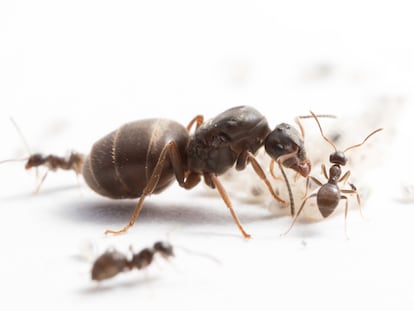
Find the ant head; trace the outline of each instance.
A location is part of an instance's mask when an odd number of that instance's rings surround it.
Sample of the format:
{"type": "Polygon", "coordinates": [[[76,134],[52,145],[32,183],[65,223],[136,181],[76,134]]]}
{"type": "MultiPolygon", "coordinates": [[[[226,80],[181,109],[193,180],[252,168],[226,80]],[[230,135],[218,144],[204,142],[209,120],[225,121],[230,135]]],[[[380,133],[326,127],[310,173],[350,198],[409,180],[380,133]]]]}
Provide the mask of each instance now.
{"type": "Polygon", "coordinates": [[[28,159],[26,163],[25,168],[27,170],[31,169],[33,167],[37,167],[45,163],[45,158],[40,154],[32,154],[28,159]]]}
{"type": "Polygon", "coordinates": [[[331,154],[329,160],[332,164],[336,164],[341,166],[345,166],[347,162],[347,159],[344,153],[345,152],[339,151],[335,151],[335,152],[331,154]]]}
{"type": "Polygon", "coordinates": [[[158,241],[160,242],[156,242],[153,247],[155,251],[159,252],[162,256],[166,258],[174,256],[173,248],[172,245],[166,242],[158,241]]]}
{"type": "Polygon", "coordinates": [[[345,152],[346,152],[352,149],[357,148],[361,146],[373,135],[383,130],[384,129],[380,128],[370,133],[361,143],[354,145],[351,146],[347,148],[343,151],[338,151],[334,143],[328,138],[324,135],[322,128],[318,119],[316,115],[311,111],[310,113],[317,123],[318,126],[321,134],[325,141],[327,142],[334,148],[335,152],[330,155],[330,162],[334,164],[343,165],[341,166],[346,165],[347,161],[347,159],[345,156],[345,152]]]}
{"type": "Polygon", "coordinates": [[[294,170],[306,178],[310,172],[310,163],[307,158],[302,137],[296,129],[287,123],[280,123],[266,138],[264,144],[266,152],[273,160],[282,162],[281,163],[286,167],[294,170]]]}

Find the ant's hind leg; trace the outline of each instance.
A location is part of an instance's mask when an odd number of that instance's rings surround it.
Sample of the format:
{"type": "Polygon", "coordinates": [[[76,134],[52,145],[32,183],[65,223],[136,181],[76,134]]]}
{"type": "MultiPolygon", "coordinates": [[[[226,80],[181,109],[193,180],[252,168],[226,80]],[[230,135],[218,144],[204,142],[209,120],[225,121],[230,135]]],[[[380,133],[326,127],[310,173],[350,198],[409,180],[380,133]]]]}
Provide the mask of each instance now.
{"type": "Polygon", "coordinates": [[[129,228],[133,226],[139,214],[142,209],[145,198],[149,195],[155,190],[161,176],[162,171],[168,156],[170,158],[176,175],[177,180],[181,183],[184,179],[184,172],[179,169],[183,168],[180,166],[176,167],[176,163],[180,163],[179,156],[175,142],[171,142],[166,144],[161,152],[156,165],[150,178],[140,197],[138,202],[132,215],[127,225],[121,229],[117,231],[111,230],[106,230],[104,234],[112,234],[116,235],[121,234],[127,232],[129,228]]]}

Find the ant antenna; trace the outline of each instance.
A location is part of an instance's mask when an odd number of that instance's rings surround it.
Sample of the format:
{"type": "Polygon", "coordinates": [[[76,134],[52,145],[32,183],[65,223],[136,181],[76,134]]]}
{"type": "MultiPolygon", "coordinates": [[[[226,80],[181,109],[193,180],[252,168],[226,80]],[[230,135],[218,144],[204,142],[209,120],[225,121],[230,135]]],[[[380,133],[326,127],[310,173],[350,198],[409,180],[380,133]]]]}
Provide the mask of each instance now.
{"type": "MultiPolygon", "coordinates": [[[[318,116],[320,115],[315,115],[311,110],[310,112],[312,116],[316,121],[321,133],[321,134],[325,141],[326,141],[337,151],[335,144],[324,135],[322,128],[318,119],[318,116]]],[[[361,143],[351,146],[347,148],[343,151],[344,153],[350,150],[361,146],[372,136],[378,132],[382,131],[383,129],[384,128],[379,128],[370,133],[361,143]]]]}
{"type": "Polygon", "coordinates": [[[303,119],[307,119],[317,116],[315,117],[322,118],[336,118],[336,116],[335,115],[327,114],[321,114],[315,115],[311,112],[312,115],[307,115],[297,116],[295,119],[296,124],[299,126],[303,140],[305,137],[305,132],[302,124],[300,120],[303,119]]]}
{"type": "Polygon", "coordinates": [[[337,149],[335,145],[332,141],[327,138],[323,132],[321,125],[318,119],[317,115],[315,115],[311,110],[310,113],[314,119],[315,119],[320,130],[321,135],[324,139],[326,141],[333,147],[336,152],[337,150],[337,149]]]}
{"type": "Polygon", "coordinates": [[[10,117],[10,120],[15,128],[23,143],[25,147],[27,152],[31,155],[32,153],[31,149],[27,141],[20,128],[12,117],[10,117]]]}
{"type": "Polygon", "coordinates": [[[359,144],[354,145],[349,147],[344,150],[344,154],[345,152],[350,150],[361,146],[372,136],[378,132],[382,131],[383,129],[384,128],[380,128],[376,130],[371,133],[359,144]]]}

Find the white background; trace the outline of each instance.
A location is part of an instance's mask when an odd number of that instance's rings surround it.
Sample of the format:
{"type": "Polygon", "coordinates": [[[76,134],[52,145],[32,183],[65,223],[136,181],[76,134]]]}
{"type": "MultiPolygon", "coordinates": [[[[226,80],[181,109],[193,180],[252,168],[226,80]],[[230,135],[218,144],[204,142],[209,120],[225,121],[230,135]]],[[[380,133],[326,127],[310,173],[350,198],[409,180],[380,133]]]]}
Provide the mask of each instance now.
{"type": "MultiPolygon", "coordinates": [[[[410,311],[414,306],[413,204],[405,199],[404,186],[412,187],[412,119],[414,60],[412,9],[402,1],[113,1],[5,1],[0,3],[0,139],[2,143],[0,159],[27,157],[27,150],[8,118],[13,116],[33,151],[62,155],[71,150],[87,153],[94,141],[125,122],[150,117],[168,117],[185,124],[198,113],[210,118],[230,107],[244,104],[254,106],[266,116],[271,126],[281,122],[293,122],[293,117],[310,111],[340,115],[336,132],[357,144],[373,129],[383,126],[386,130],[350,156],[356,156],[352,170],[362,190],[365,219],[352,207],[348,219],[349,241],[344,236],[343,206],[331,217],[323,221],[301,221],[287,236],[279,236],[290,224],[291,218],[275,216],[258,203],[252,204],[234,199],[233,203],[244,226],[254,239],[243,241],[222,201],[201,185],[193,191],[186,191],[174,185],[162,194],[150,197],[136,225],[125,236],[104,237],[104,229],[117,229],[127,223],[136,201],[113,201],[97,196],[70,172],[50,173],[38,195],[32,194],[36,184],[35,173],[24,171],[22,162],[1,164],[0,195],[0,306],[71,309],[90,310],[138,309],[142,310],[182,308],[208,310],[226,305],[232,308],[301,309],[342,310],[383,307],[410,311]],[[168,240],[176,246],[176,257],[168,264],[159,259],[146,273],[135,271],[100,284],[91,283],[89,273],[93,257],[111,246],[127,253],[130,245],[137,250],[151,244],[157,240],[168,240]]],[[[306,124],[309,156],[314,158],[326,145],[311,122],[306,124]]],[[[255,182],[254,177],[241,172],[237,180],[255,182]]],[[[239,190],[232,181],[223,182],[233,194],[239,190]]],[[[335,128],[336,121],[324,121],[327,127],[335,128]]]]}

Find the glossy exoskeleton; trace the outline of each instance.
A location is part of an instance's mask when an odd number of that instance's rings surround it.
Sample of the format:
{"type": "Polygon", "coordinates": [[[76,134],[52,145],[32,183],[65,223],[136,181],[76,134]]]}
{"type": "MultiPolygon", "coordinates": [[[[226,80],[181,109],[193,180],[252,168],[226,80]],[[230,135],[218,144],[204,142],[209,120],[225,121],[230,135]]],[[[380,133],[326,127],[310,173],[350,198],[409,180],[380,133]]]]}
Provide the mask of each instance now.
{"type": "Polygon", "coordinates": [[[248,106],[239,106],[227,110],[211,120],[204,122],[202,116],[195,117],[186,128],[175,121],[164,119],[148,119],[127,123],[95,143],[83,166],[83,175],[88,185],[97,193],[114,199],[131,198],[140,198],[128,224],[119,231],[107,230],[106,233],[118,234],[126,231],[133,225],[141,210],[146,196],[162,191],[175,180],[184,188],[189,189],[197,185],[202,178],[209,187],[217,189],[229,210],[234,220],[244,237],[250,237],[243,228],[222,185],[217,177],[235,165],[236,169],[243,170],[249,162],[266,185],[271,193],[279,202],[286,203],[274,191],[262,168],[256,160],[254,155],[261,146],[265,145],[266,151],[273,159],[305,176],[309,174],[310,168],[299,133],[295,129],[284,124],[280,125],[273,131],[269,128],[266,118],[253,108],[248,106]],[[191,136],[190,130],[195,123],[196,130],[191,136]]]}

